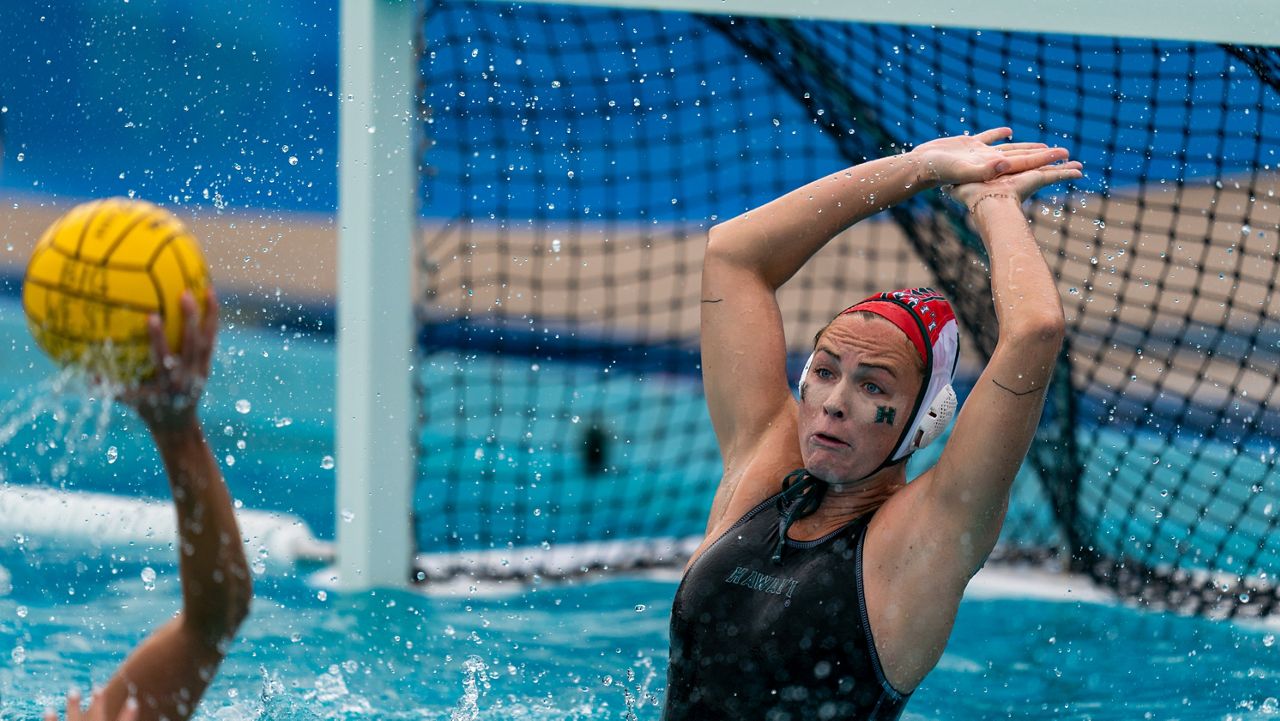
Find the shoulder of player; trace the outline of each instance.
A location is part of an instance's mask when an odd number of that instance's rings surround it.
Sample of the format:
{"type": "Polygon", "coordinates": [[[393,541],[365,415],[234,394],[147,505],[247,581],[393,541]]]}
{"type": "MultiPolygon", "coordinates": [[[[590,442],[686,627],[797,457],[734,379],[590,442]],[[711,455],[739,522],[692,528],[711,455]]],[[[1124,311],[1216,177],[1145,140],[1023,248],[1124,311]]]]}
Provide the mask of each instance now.
{"type": "Polygon", "coordinates": [[[968,533],[965,529],[963,516],[953,514],[936,502],[937,496],[930,493],[930,485],[936,480],[932,470],[913,480],[890,498],[877,512],[870,524],[863,550],[864,575],[869,586],[878,586],[885,595],[918,610],[921,599],[933,598],[923,604],[929,606],[944,599],[957,602],[974,570],[962,562],[961,548],[968,533]]]}
{"type": "MultiPolygon", "coordinates": [[[[928,551],[949,538],[949,534],[939,532],[947,520],[938,516],[944,510],[933,507],[929,491],[935,480],[935,469],[930,469],[914,479],[892,495],[876,512],[868,528],[868,540],[864,548],[864,555],[875,556],[876,566],[892,568],[897,572],[904,572],[908,567],[925,562],[934,555],[928,551]]],[[[866,558],[866,564],[871,565],[871,558],[866,558]]]]}

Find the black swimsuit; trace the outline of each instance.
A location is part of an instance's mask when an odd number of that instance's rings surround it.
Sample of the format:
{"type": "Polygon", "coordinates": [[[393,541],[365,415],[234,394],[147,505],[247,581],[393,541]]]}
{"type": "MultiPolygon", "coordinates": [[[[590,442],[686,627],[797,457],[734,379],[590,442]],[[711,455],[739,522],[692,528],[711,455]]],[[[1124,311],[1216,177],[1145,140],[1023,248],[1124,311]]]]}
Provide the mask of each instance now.
{"type": "Polygon", "coordinates": [[[670,630],[671,648],[664,721],[766,720],[771,721],[851,720],[874,721],[898,719],[910,695],[897,692],[884,677],[871,633],[863,591],[862,552],[870,513],[822,538],[804,543],[787,538],[780,563],[772,563],[786,518],[777,495],[751,510],[702,554],[686,574],[674,600],[670,630]]]}

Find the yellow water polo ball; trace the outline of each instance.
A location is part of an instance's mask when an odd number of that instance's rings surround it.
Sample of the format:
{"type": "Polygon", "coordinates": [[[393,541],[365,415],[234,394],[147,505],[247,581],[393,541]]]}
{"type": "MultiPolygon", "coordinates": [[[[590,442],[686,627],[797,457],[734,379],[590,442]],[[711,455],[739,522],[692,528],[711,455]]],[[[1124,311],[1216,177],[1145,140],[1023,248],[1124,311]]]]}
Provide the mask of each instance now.
{"type": "Polygon", "coordinates": [[[75,365],[118,382],[130,383],[146,377],[153,371],[147,320],[153,314],[160,314],[170,349],[180,350],[182,329],[181,294],[189,289],[200,307],[209,282],[207,266],[195,239],[175,215],[149,202],[124,198],[111,198],[77,205],[50,226],[35,247],[24,278],[23,306],[32,333],[39,346],[61,365],[75,365]]]}

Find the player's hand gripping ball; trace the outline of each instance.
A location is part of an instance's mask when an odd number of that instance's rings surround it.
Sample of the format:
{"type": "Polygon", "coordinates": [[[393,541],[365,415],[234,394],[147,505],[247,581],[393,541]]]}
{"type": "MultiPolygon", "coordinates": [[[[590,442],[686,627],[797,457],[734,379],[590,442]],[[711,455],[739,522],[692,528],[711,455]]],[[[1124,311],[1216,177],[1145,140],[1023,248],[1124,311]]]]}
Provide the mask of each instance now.
{"type": "Polygon", "coordinates": [[[153,373],[147,317],[160,314],[169,347],[176,353],[181,347],[183,318],[179,303],[182,293],[189,290],[197,300],[203,298],[209,282],[206,264],[196,241],[181,222],[168,211],[145,201],[115,198],[80,204],[54,223],[38,242],[26,271],[22,300],[30,328],[38,344],[58,363],[78,365],[89,372],[129,386],[153,373]]]}

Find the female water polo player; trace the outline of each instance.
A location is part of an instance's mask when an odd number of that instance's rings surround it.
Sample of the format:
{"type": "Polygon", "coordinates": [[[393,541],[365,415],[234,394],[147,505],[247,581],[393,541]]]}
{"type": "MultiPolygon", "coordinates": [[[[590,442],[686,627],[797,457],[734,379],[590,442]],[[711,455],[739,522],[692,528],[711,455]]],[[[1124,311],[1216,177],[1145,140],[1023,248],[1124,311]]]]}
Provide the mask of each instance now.
{"type": "MultiPolygon", "coordinates": [[[[88,710],[83,712],[78,691],[67,696],[66,721],[116,721],[181,720],[190,717],[226,653],[230,642],[250,609],[251,581],[229,494],[195,412],[210,370],[217,325],[217,303],[211,290],[205,298],[203,319],[198,318],[196,301],[188,294],[183,296],[184,334],[180,354],[170,353],[158,316],[152,319],[149,330],[157,373],[124,393],[123,400],[134,407],[151,432],[166,468],[178,516],[178,556],[184,602],[180,613],[143,640],[100,691],[94,691],[88,710]]],[[[47,711],[45,721],[57,721],[57,712],[47,711]]]]}
{"type": "Polygon", "coordinates": [[[1065,327],[1058,291],[1021,211],[1020,202],[1047,184],[1080,177],[1080,163],[1067,162],[1067,152],[1037,143],[995,143],[1012,135],[1003,127],[974,136],[937,139],[906,153],[863,164],[819,180],[712,229],[703,267],[701,344],[705,391],[724,466],[703,543],[690,563],[674,600],[665,720],[746,719],[897,719],[909,696],[943,653],[965,586],[993,548],[1005,517],[1011,483],[1033,437],[1065,327]],[[783,324],[774,293],[835,235],[857,221],[925,189],[942,185],[967,207],[988,251],[1000,337],[936,465],[907,484],[905,458],[939,434],[956,406],[950,386],[958,354],[956,322],[947,300],[923,287],[879,294],[845,309],[818,333],[795,400],[787,386],[783,324]]]}

